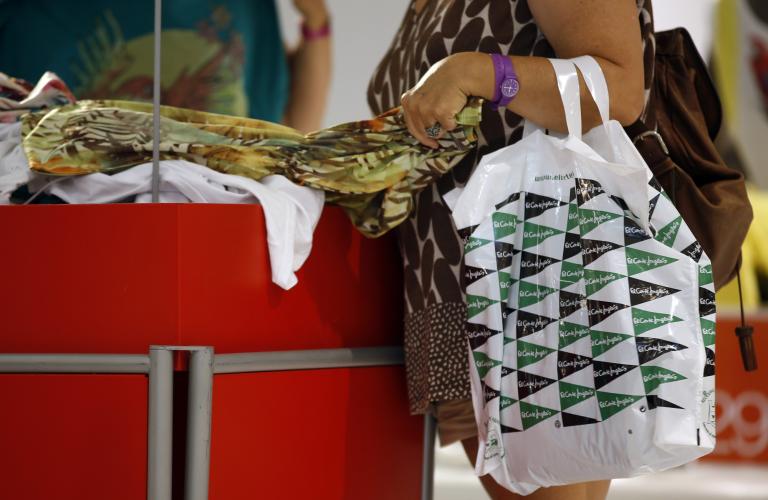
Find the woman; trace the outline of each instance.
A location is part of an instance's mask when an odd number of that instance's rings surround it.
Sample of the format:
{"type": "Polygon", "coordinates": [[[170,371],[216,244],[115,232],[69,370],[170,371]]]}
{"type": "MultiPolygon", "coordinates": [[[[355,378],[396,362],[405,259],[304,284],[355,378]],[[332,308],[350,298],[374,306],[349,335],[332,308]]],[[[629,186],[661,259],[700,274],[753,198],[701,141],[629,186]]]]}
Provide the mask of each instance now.
{"type": "MultiPolygon", "coordinates": [[[[627,126],[638,118],[643,110],[653,70],[652,10],[650,0],[413,0],[395,40],[374,74],[369,89],[369,103],[375,114],[402,103],[409,131],[427,147],[437,147],[435,139],[456,126],[453,117],[470,96],[480,96],[501,106],[484,105],[479,144],[475,155],[469,155],[446,176],[418,196],[412,217],[401,227],[400,238],[404,262],[406,303],[405,336],[406,363],[411,409],[414,413],[434,412],[438,422],[438,432],[443,446],[460,440],[471,461],[477,453],[477,435],[471,402],[464,325],[466,309],[460,275],[463,248],[442,195],[466,182],[481,156],[521,139],[523,117],[551,129],[565,132],[565,121],[553,71],[546,57],[570,58],[582,55],[593,55],[605,73],[611,97],[611,117],[627,126]],[[507,62],[511,63],[517,82],[510,82],[507,62]]],[[[541,489],[526,499],[596,500],[606,498],[609,480],[541,489]]],[[[598,113],[581,80],[584,130],[599,123],[598,113]]],[[[518,498],[486,476],[480,479],[493,500],[518,498]]]]}
{"type": "MultiPolygon", "coordinates": [[[[294,50],[286,51],[281,35],[275,0],[174,0],[163,2],[161,96],[162,104],[285,123],[304,132],[320,128],[330,82],[331,60],[329,17],[324,0],[292,0],[303,21],[301,42],[294,50]]],[[[47,70],[57,73],[80,99],[106,99],[151,100],[153,84],[153,0],[70,0],[66,2],[55,0],[0,0],[0,72],[34,82],[47,70]]]]}

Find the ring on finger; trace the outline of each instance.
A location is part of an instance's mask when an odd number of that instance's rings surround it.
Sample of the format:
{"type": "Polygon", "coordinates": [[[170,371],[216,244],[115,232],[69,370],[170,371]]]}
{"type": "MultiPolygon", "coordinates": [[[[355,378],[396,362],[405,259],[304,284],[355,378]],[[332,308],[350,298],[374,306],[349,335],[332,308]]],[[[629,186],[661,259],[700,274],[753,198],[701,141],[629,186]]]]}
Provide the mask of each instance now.
{"type": "Polygon", "coordinates": [[[438,137],[439,137],[440,134],[442,129],[440,124],[439,123],[435,123],[434,125],[425,129],[427,136],[434,139],[438,137]]]}

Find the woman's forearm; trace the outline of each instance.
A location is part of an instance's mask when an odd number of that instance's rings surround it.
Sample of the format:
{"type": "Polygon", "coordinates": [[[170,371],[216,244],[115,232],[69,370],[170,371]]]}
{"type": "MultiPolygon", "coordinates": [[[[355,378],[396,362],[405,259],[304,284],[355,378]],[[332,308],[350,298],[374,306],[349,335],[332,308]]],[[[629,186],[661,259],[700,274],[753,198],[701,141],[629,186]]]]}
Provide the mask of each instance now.
{"type": "MultiPolygon", "coordinates": [[[[284,124],[303,132],[315,131],[321,127],[326,105],[331,79],[331,52],[332,46],[330,36],[309,40],[302,40],[299,45],[289,57],[291,70],[291,86],[289,99],[284,118],[284,124]]],[[[308,22],[309,29],[316,29],[324,24],[315,21],[314,26],[308,22]]]]}
{"type": "MultiPolygon", "coordinates": [[[[515,67],[520,85],[520,91],[510,103],[508,109],[546,128],[560,132],[564,132],[566,128],[564,114],[552,66],[547,59],[538,57],[514,56],[511,59],[515,67]]],[[[609,87],[611,117],[626,125],[635,121],[642,111],[643,103],[643,93],[642,80],[623,68],[600,57],[595,57],[603,70],[609,87]],[[635,80],[634,85],[626,83],[635,80]]],[[[486,54],[472,52],[455,54],[456,60],[448,63],[455,65],[457,76],[462,82],[463,89],[467,94],[492,99],[494,95],[495,78],[493,65],[490,56],[486,54]]],[[[587,89],[584,80],[580,77],[583,130],[588,130],[600,123],[598,110],[587,89]]]]}

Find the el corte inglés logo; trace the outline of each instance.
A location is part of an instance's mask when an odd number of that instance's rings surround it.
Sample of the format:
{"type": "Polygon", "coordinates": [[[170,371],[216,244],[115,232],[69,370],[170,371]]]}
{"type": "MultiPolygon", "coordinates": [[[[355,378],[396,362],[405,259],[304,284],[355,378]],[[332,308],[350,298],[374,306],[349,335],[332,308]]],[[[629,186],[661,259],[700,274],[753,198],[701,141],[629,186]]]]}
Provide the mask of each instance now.
{"type": "Polygon", "coordinates": [[[657,325],[662,325],[668,323],[672,321],[672,316],[662,316],[640,317],[635,316],[633,320],[634,325],[644,325],[648,324],[657,325]]]}
{"type": "Polygon", "coordinates": [[[477,298],[472,301],[473,302],[468,303],[468,308],[478,309],[482,309],[488,307],[491,303],[491,301],[486,299],[477,298]]]}
{"type": "Polygon", "coordinates": [[[541,318],[537,318],[534,320],[524,320],[518,319],[517,324],[518,326],[526,329],[530,327],[537,328],[545,327],[547,323],[541,318]]]}
{"type": "Polygon", "coordinates": [[[534,261],[521,261],[521,267],[526,268],[546,267],[551,264],[554,260],[551,258],[541,258],[534,261]]]}
{"type": "Polygon", "coordinates": [[[583,327],[585,328],[570,330],[560,330],[560,336],[564,338],[575,337],[582,337],[589,333],[589,327],[583,327]]]}
{"type": "Polygon", "coordinates": [[[643,257],[628,257],[627,260],[628,263],[633,265],[648,266],[656,266],[663,265],[667,263],[667,259],[662,257],[654,257],[647,256],[643,257]]]}
{"type": "Polygon", "coordinates": [[[569,270],[563,269],[561,273],[561,277],[566,278],[577,278],[581,277],[582,273],[580,270],[569,270]]]}
{"type": "Polygon", "coordinates": [[[627,372],[628,368],[625,366],[619,366],[615,367],[611,367],[607,369],[601,370],[597,370],[593,373],[595,377],[603,377],[608,376],[613,378],[623,374],[627,372]]]}
{"type": "Polygon", "coordinates": [[[609,346],[610,347],[619,343],[624,339],[618,336],[614,337],[605,337],[601,336],[592,340],[591,345],[595,347],[609,346]]]}
{"type": "Polygon", "coordinates": [[[677,351],[677,346],[673,344],[638,344],[637,349],[639,353],[650,352],[658,352],[662,353],[670,351],[677,351]]]}
{"type": "Polygon", "coordinates": [[[506,250],[497,250],[496,253],[496,257],[499,259],[508,258],[514,256],[513,252],[506,250]]]}
{"type": "Polygon", "coordinates": [[[537,299],[541,299],[541,298],[546,296],[551,292],[545,289],[541,288],[537,288],[533,289],[519,290],[519,296],[527,298],[533,297],[537,299]]]}
{"type": "Polygon", "coordinates": [[[558,368],[575,368],[579,369],[590,364],[590,360],[587,358],[576,358],[578,359],[562,360],[558,362],[558,368]]]}
{"type": "Polygon", "coordinates": [[[561,297],[559,302],[559,306],[562,308],[571,308],[581,304],[581,299],[577,298],[565,299],[561,297]]]}
{"type": "Polygon", "coordinates": [[[496,366],[497,362],[493,360],[477,360],[476,359],[475,364],[478,368],[492,368],[496,366]]]}
{"type": "Polygon", "coordinates": [[[573,398],[583,399],[592,396],[592,391],[586,390],[577,389],[574,391],[560,391],[560,398],[564,399],[573,398]]]}
{"type": "Polygon", "coordinates": [[[603,213],[594,213],[591,217],[584,217],[580,218],[580,224],[584,225],[591,224],[599,225],[605,222],[614,218],[613,214],[603,213]]]}
{"type": "Polygon", "coordinates": [[[675,374],[669,373],[651,373],[653,374],[643,375],[643,383],[659,380],[663,382],[667,382],[674,381],[678,380],[678,378],[675,374]]]}
{"type": "Polygon", "coordinates": [[[716,302],[712,299],[707,297],[701,297],[699,301],[700,305],[714,305],[715,303],[716,302]]]}
{"type": "Polygon", "coordinates": [[[532,411],[521,411],[521,417],[527,419],[533,419],[538,420],[550,417],[556,412],[549,410],[536,409],[532,411]]]}
{"type": "Polygon", "coordinates": [[[649,295],[653,296],[658,295],[664,295],[668,292],[663,288],[654,288],[651,286],[646,286],[644,287],[631,287],[629,291],[633,294],[644,295],[649,295]]]}
{"type": "Polygon", "coordinates": [[[528,349],[518,349],[517,353],[518,357],[522,357],[539,359],[543,358],[548,355],[550,351],[542,349],[541,350],[537,349],[532,350],[528,349]]]}
{"type": "Polygon", "coordinates": [[[485,243],[483,240],[475,238],[470,238],[466,246],[466,250],[468,251],[473,250],[481,246],[485,243]]]}
{"type": "Polygon", "coordinates": [[[616,279],[613,275],[603,275],[584,279],[587,286],[600,285],[604,285],[616,279]]]}
{"type": "Polygon", "coordinates": [[[629,236],[640,236],[645,235],[645,231],[641,228],[637,226],[626,225],[625,228],[625,234],[629,236]]]}
{"type": "Polygon", "coordinates": [[[600,401],[599,404],[600,408],[603,409],[611,407],[622,407],[631,404],[635,401],[635,398],[628,396],[624,398],[613,399],[615,400],[600,401]]]}
{"type": "Polygon", "coordinates": [[[540,240],[546,239],[552,236],[557,233],[553,229],[549,228],[542,228],[537,231],[524,231],[524,238],[528,239],[533,238],[540,240]]]}
{"type": "Polygon", "coordinates": [[[538,202],[526,201],[525,206],[526,209],[547,209],[559,206],[559,200],[545,200],[538,202]]]}
{"type": "Polygon", "coordinates": [[[549,384],[547,380],[518,380],[518,387],[521,388],[534,389],[538,389],[549,384]]]}
{"type": "Polygon", "coordinates": [[[517,220],[494,220],[493,223],[493,227],[497,229],[507,228],[510,227],[515,228],[517,224],[517,220]]]}
{"type": "Polygon", "coordinates": [[[580,247],[580,244],[578,240],[573,240],[575,241],[566,241],[564,244],[564,248],[567,249],[572,249],[578,247],[580,247]]]}
{"type": "Polygon", "coordinates": [[[619,305],[615,304],[606,305],[589,309],[589,315],[606,315],[611,314],[619,310],[619,305]]]}
{"type": "Polygon", "coordinates": [[[608,243],[598,244],[600,245],[591,246],[582,250],[583,254],[588,255],[595,253],[602,253],[612,249],[612,245],[608,243]]]}
{"type": "Polygon", "coordinates": [[[467,269],[466,273],[466,277],[471,280],[474,280],[478,278],[486,276],[490,273],[485,269],[467,269]]]}

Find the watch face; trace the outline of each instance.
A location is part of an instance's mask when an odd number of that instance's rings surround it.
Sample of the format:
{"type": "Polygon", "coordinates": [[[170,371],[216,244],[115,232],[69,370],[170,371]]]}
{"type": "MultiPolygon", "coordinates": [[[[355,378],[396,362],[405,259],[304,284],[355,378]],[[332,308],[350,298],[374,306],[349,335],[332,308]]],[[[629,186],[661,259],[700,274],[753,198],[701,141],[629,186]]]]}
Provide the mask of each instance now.
{"type": "Polygon", "coordinates": [[[519,89],[519,82],[515,79],[510,78],[503,81],[501,85],[501,89],[502,95],[508,98],[512,98],[518,93],[519,89]]]}

